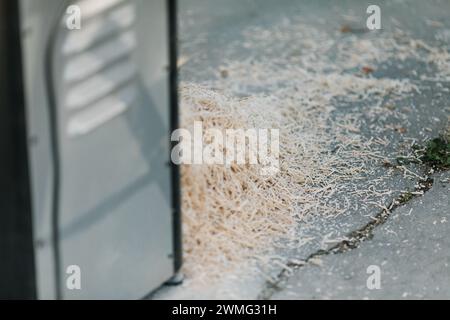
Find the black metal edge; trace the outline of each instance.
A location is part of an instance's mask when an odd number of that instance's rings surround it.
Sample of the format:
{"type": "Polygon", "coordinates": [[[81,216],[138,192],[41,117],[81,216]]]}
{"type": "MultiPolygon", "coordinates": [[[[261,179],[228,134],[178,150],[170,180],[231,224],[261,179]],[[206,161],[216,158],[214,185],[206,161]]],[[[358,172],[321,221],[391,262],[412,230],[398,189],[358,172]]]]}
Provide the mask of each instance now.
{"type": "MultiPolygon", "coordinates": [[[[169,40],[169,54],[170,70],[169,74],[170,106],[170,126],[169,139],[172,132],[179,128],[178,95],[178,83],[177,60],[178,51],[177,30],[177,0],[168,0],[167,3],[168,8],[169,40]]],[[[176,274],[179,271],[183,263],[182,244],[182,227],[181,204],[180,169],[178,165],[174,164],[171,160],[172,197],[173,223],[173,246],[174,270],[176,274]]],[[[176,144],[176,142],[171,142],[171,150],[176,144]]]]}
{"type": "Polygon", "coordinates": [[[21,32],[19,12],[19,0],[0,0],[0,145],[1,151],[0,164],[0,299],[36,299],[37,295],[32,222],[32,211],[28,151],[24,89],[21,44],[21,32]]]}
{"type": "Polygon", "coordinates": [[[52,26],[49,38],[47,42],[45,56],[45,61],[43,61],[45,73],[46,88],[49,107],[49,118],[51,142],[52,149],[53,175],[52,202],[51,222],[52,226],[52,249],[54,262],[55,294],[57,300],[63,300],[62,277],[62,266],[60,246],[59,223],[60,191],[60,183],[61,179],[60,168],[60,160],[58,122],[57,108],[55,99],[56,95],[54,91],[53,66],[53,49],[55,44],[58,28],[60,25],[61,19],[64,15],[66,6],[72,2],[69,0],[65,0],[59,3],[59,11],[51,25],[52,26]]]}

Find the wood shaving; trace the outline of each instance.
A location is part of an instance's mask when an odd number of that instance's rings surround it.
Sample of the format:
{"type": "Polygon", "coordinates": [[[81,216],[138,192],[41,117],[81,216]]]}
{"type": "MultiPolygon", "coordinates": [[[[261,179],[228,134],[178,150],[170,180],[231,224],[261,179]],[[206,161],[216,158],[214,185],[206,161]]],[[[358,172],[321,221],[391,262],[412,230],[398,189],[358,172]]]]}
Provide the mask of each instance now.
{"type": "MultiPolygon", "coordinates": [[[[221,62],[221,67],[216,69],[217,78],[202,83],[186,81],[182,83],[180,92],[182,126],[190,129],[195,121],[202,121],[206,128],[232,129],[263,128],[280,129],[280,173],[269,178],[260,175],[258,166],[244,165],[220,166],[194,165],[182,167],[182,201],[185,260],[184,271],[191,279],[208,284],[222,277],[224,273],[239,269],[243,264],[258,261],[276,247],[289,246],[291,242],[299,243],[297,230],[299,223],[311,215],[335,217],[352,208],[358,207],[365,211],[370,204],[388,210],[378,199],[391,195],[392,191],[370,185],[365,189],[357,188],[355,183],[371,173],[378,163],[392,164],[380,150],[390,144],[389,139],[381,136],[375,139],[365,139],[362,133],[362,118],[375,119],[382,123],[391,117],[405,117],[393,107],[397,99],[402,99],[420,91],[416,84],[406,79],[376,78],[348,70],[360,70],[369,75],[383,62],[393,57],[402,60],[410,58],[435,65],[442,71],[434,76],[433,81],[450,79],[450,56],[447,52],[430,46],[399,31],[389,36],[370,39],[355,37],[345,25],[338,36],[295,21],[288,21],[269,29],[251,27],[244,29],[242,42],[230,43],[228,47],[240,46],[254,53],[243,59],[221,62]],[[367,104],[359,110],[335,117],[336,109],[355,102],[367,104]],[[345,194],[353,194],[362,198],[357,203],[352,203],[345,194]]],[[[369,129],[376,133],[384,133],[387,128],[374,122],[369,129]]],[[[416,178],[420,176],[406,169],[403,174],[416,178]]],[[[373,184],[383,185],[383,178],[378,178],[373,184]]],[[[398,133],[407,133],[405,128],[397,127],[398,133]]],[[[288,268],[285,263],[278,261],[283,268],[288,268]]]]}

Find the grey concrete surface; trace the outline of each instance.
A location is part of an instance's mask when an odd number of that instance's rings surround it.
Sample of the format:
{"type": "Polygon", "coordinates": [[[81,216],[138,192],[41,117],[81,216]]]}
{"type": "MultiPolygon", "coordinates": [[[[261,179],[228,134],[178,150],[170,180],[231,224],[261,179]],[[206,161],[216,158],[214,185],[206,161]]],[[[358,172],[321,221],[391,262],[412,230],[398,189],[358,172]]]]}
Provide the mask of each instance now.
{"type": "Polygon", "coordinates": [[[394,212],[387,222],[374,230],[373,238],[364,242],[357,248],[347,252],[327,255],[321,257],[320,263],[306,265],[295,272],[286,282],[278,292],[273,295],[272,299],[450,299],[450,173],[434,175],[435,182],[433,188],[422,197],[417,198],[394,212]],[[368,289],[367,280],[374,273],[368,269],[370,265],[378,266],[380,270],[380,288],[368,289]]]}
{"type": "MultiPolygon", "coordinates": [[[[445,265],[436,255],[426,260],[426,252],[437,249],[436,244],[440,242],[443,249],[447,245],[445,223],[440,223],[440,218],[450,211],[449,201],[444,199],[449,188],[439,189],[439,184],[426,196],[442,200],[432,208],[416,200],[410,205],[413,210],[411,216],[400,214],[385,226],[392,229],[395,225],[401,236],[400,245],[392,238],[378,236],[376,244],[372,245],[371,239],[359,249],[343,254],[324,257],[324,268],[311,265],[301,268],[285,283],[281,283],[283,289],[275,294],[270,290],[271,284],[259,274],[249,280],[232,281],[229,285],[239,292],[237,296],[224,294],[220,286],[212,286],[206,291],[193,291],[189,288],[165,288],[156,298],[181,298],[186,299],[209,298],[308,298],[345,298],[444,297],[449,295],[450,282],[436,289],[438,282],[448,280],[445,265]],[[383,273],[383,289],[375,292],[365,292],[366,267],[370,264],[379,264],[383,273]],[[394,258],[401,256],[405,257],[418,256],[417,268],[406,263],[394,265],[394,258]],[[428,226],[430,218],[439,222],[433,226],[435,234],[429,234],[426,227],[414,233],[414,224],[428,226]],[[418,282],[433,281],[420,291],[405,279],[413,279],[418,276],[418,282]],[[431,273],[419,275],[419,270],[428,268],[431,273]],[[427,211],[434,212],[435,216],[422,213],[427,211]],[[407,277],[406,272],[412,272],[415,276],[407,277]],[[411,232],[402,236],[402,230],[411,232]],[[354,255],[361,256],[357,263],[354,255]]],[[[269,29],[287,19],[295,19],[332,35],[337,43],[345,40],[335,33],[342,25],[347,23],[346,16],[351,15],[357,17],[351,26],[357,29],[365,26],[365,9],[373,2],[346,0],[341,1],[255,0],[180,0],[180,54],[188,59],[180,70],[180,80],[198,83],[207,83],[218,78],[218,70],[221,64],[250,57],[254,59],[276,59],[297,49],[295,34],[280,43],[275,41],[267,48],[260,48],[256,51],[245,46],[242,30],[255,26],[269,29]]],[[[376,119],[363,118],[363,136],[368,137],[381,137],[381,133],[375,129],[388,125],[400,125],[406,129],[407,134],[399,134],[393,131],[383,137],[390,141],[390,145],[381,151],[386,158],[394,158],[397,153],[414,139],[422,141],[437,135],[446,125],[450,112],[448,108],[450,82],[443,81],[439,84],[424,79],[434,73],[430,66],[414,60],[399,62],[395,57],[376,65],[375,78],[394,79],[408,79],[419,86],[421,91],[397,102],[397,109],[409,108],[410,112],[401,118],[392,117],[376,119]]],[[[426,23],[429,19],[441,22],[445,28],[450,27],[450,2],[436,0],[431,3],[415,0],[411,1],[379,1],[382,11],[383,30],[375,34],[359,33],[353,36],[368,40],[391,35],[399,27],[427,43],[449,48],[450,37],[436,40],[436,28],[426,23]]],[[[304,260],[318,251],[329,248],[332,244],[324,245],[324,236],[339,239],[369,223],[381,211],[378,206],[363,207],[352,208],[335,219],[317,216],[311,217],[299,225],[298,238],[311,240],[295,248],[279,250],[278,255],[287,261],[291,259],[304,260]]],[[[379,187],[396,191],[375,200],[380,203],[389,204],[403,190],[413,190],[418,180],[405,177],[400,171],[384,180],[379,187]]],[[[336,111],[334,117],[348,114],[372,103],[370,99],[362,104],[335,100],[336,111]]],[[[385,170],[380,163],[373,163],[373,171],[365,179],[355,182],[354,187],[365,186],[385,175],[385,170]]],[[[276,280],[284,271],[280,268],[265,269],[266,275],[276,280]]],[[[348,189],[336,195],[336,202],[342,202],[348,189]]],[[[410,169],[423,175],[426,168],[411,166],[410,169]]],[[[270,88],[251,88],[257,92],[270,93],[270,88]]],[[[332,65],[334,51],[326,53],[332,65]]],[[[236,96],[253,92],[236,92],[236,96]]]]}

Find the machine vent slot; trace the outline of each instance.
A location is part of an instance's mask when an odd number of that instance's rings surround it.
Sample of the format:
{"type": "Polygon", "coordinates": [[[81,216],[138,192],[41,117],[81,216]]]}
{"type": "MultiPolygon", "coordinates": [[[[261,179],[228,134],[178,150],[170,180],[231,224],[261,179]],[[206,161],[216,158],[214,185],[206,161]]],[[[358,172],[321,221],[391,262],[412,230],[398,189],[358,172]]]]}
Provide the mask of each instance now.
{"type": "Polygon", "coordinates": [[[91,1],[93,0],[82,0],[74,2],[76,6],[77,5],[82,9],[83,20],[88,20],[94,18],[98,18],[98,16],[113,8],[122,3],[127,2],[127,0],[100,0],[102,1],[97,0],[91,1]]]}
{"type": "Polygon", "coordinates": [[[134,55],[137,46],[134,25],[136,18],[136,8],[133,0],[104,0],[100,1],[82,0],[74,3],[81,7],[82,21],[82,29],[67,31],[62,43],[61,55],[63,66],[61,82],[65,93],[62,107],[68,112],[69,116],[67,120],[67,133],[72,137],[86,134],[106,123],[125,111],[135,100],[139,92],[136,79],[137,70],[134,55]]]}
{"type": "Polygon", "coordinates": [[[114,93],[119,88],[123,86],[135,78],[136,72],[134,65],[126,61],[125,61],[89,78],[78,85],[73,87],[69,92],[66,104],[69,109],[77,109],[86,107],[93,103],[114,93]]]}
{"type": "Polygon", "coordinates": [[[70,119],[68,126],[68,134],[70,137],[74,137],[86,134],[105,123],[126,111],[129,106],[134,103],[137,96],[137,92],[135,86],[128,86],[118,92],[116,96],[103,99],[103,100],[87,109],[78,113],[70,119]]]}
{"type": "Polygon", "coordinates": [[[134,5],[130,4],[125,4],[106,14],[100,19],[96,20],[92,20],[87,23],[82,23],[82,29],[74,32],[69,32],[64,40],[63,49],[63,55],[70,55],[83,52],[104,39],[106,39],[115,35],[132,26],[136,19],[136,13],[134,5]]]}

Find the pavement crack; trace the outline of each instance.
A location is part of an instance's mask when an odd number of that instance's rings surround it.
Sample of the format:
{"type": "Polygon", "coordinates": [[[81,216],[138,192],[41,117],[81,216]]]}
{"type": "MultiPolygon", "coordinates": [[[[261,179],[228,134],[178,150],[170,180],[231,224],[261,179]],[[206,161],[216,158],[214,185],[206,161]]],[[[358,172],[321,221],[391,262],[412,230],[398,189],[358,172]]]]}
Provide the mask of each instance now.
{"type": "Polygon", "coordinates": [[[322,256],[344,253],[357,248],[365,241],[372,239],[375,228],[385,223],[393,212],[398,208],[403,206],[415,198],[422,196],[433,187],[434,180],[428,176],[419,181],[414,191],[403,193],[397,197],[387,206],[382,209],[378,214],[373,217],[371,221],[359,229],[348,233],[344,239],[328,249],[320,249],[309,255],[306,259],[300,260],[292,259],[286,264],[287,268],[282,269],[275,278],[270,281],[266,281],[265,285],[257,299],[264,300],[268,300],[277,292],[283,289],[286,282],[294,272],[311,263],[315,264],[315,261],[322,256]]]}

